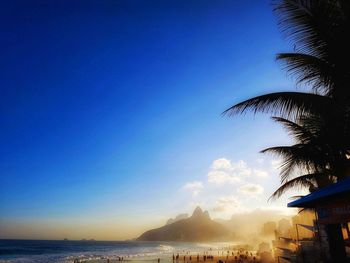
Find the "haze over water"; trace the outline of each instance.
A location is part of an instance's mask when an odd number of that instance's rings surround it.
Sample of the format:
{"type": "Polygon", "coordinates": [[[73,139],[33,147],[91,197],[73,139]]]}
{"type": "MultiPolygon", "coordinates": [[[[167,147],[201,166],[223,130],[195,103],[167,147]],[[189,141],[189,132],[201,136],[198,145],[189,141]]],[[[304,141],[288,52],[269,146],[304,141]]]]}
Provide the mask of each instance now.
{"type": "Polygon", "coordinates": [[[88,260],[108,258],[112,260],[121,257],[128,261],[132,260],[134,262],[149,260],[156,261],[157,258],[161,258],[162,262],[170,262],[173,254],[182,253],[189,250],[192,254],[202,253],[210,248],[214,251],[216,251],[227,246],[229,243],[202,243],[160,242],[115,241],[64,241],[18,240],[0,240],[0,261],[11,262],[71,262],[75,259],[88,260]]]}

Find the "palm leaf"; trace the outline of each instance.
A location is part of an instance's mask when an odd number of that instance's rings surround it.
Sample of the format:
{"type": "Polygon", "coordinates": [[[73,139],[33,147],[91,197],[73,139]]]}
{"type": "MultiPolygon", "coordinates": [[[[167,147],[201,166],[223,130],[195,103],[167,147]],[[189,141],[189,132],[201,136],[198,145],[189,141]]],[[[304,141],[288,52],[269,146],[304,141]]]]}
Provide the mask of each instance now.
{"type": "Polygon", "coordinates": [[[297,76],[297,80],[303,82],[305,81],[312,85],[314,90],[322,90],[325,95],[342,99],[345,97],[349,98],[347,84],[349,80],[350,71],[347,65],[350,57],[350,38],[348,37],[350,12],[350,5],[348,0],[275,0],[274,3],[277,16],[283,33],[294,42],[294,49],[299,55],[292,55],[288,54],[283,58],[294,73],[298,72],[297,76]]]}
{"type": "Polygon", "coordinates": [[[277,92],[275,93],[271,93],[255,97],[244,101],[234,105],[223,112],[223,114],[229,114],[230,116],[236,114],[242,114],[248,110],[252,110],[255,114],[258,112],[264,113],[268,112],[274,114],[280,115],[284,117],[293,117],[299,116],[304,114],[313,113],[319,114],[328,110],[332,107],[331,99],[327,97],[311,93],[295,92],[277,92]]]}
{"type": "Polygon", "coordinates": [[[341,12],[339,8],[338,1],[329,1],[325,0],[321,1],[309,0],[276,0],[274,10],[278,17],[280,26],[283,33],[294,41],[300,50],[311,55],[315,55],[319,57],[323,57],[327,56],[329,47],[334,40],[335,29],[339,22],[341,12]]]}
{"type": "Polygon", "coordinates": [[[299,176],[286,182],[279,187],[272,195],[269,199],[273,200],[278,198],[286,192],[287,190],[292,189],[298,187],[307,187],[314,186],[315,182],[315,178],[320,176],[324,176],[324,174],[322,173],[309,173],[311,174],[307,174],[300,176],[299,176]]]}
{"type": "Polygon", "coordinates": [[[287,131],[297,142],[302,143],[307,143],[312,141],[310,140],[315,139],[315,138],[314,134],[308,129],[304,126],[297,123],[281,117],[272,117],[273,120],[283,125],[283,126],[287,131]]]}
{"type": "Polygon", "coordinates": [[[313,90],[317,92],[320,91],[327,95],[333,90],[335,78],[334,73],[334,69],[323,59],[308,54],[298,53],[282,53],[277,55],[277,59],[283,62],[288,73],[289,73],[296,77],[297,83],[305,83],[311,86],[313,90]]]}
{"type": "Polygon", "coordinates": [[[283,161],[280,167],[280,174],[282,183],[286,182],[294,173],[298,169],[303,171],[307,171],[310,173],[326,167],[328,163],[328,160],[324,158],[324,157],[320,151],[312,145],[297,144],[290,146],[282,146],[272,147],[265,149],[260,152],[265,153],[271,153],[282,157],[283,161]]]}

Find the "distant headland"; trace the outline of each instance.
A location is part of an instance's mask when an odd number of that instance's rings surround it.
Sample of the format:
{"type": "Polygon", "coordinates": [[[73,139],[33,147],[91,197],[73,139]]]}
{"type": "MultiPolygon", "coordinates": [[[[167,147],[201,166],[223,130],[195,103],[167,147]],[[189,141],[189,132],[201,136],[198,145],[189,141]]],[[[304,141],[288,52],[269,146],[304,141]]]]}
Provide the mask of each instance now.
{"type": "Polygon", "coordinates": [[[227,228],[221,224],[212,220],[209,215],[208,211],[204,211],[198,206],[194,211],[191,217],[188,217],[187,214],[182,214],[178,216],[174,219],[169,219],[165,225],[159,228],[154,229],[146,231],[142,235],[137,238],[137,240],[144,241],[183,241],[187,242],[214,241],[218,241],[225,240],[229,239],[231,235],[227,228]]]}

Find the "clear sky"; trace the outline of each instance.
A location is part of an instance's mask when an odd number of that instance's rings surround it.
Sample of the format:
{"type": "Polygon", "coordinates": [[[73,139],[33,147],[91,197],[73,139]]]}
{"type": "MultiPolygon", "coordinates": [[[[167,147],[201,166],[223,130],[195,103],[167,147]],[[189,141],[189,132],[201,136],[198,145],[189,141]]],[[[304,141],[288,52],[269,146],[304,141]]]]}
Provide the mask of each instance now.
{"type": "Polygon", "coordinates": [[[232,118],[220,116],[227,107],[246,98],[272,91],[294,89],[293,84],[275,60],[275,53],[290,50],[290,44],[282,38],[269,1],[195,0],[108,0],[102,1],[48,1],[3,1],[0,10],[1,27],[0,114],[0,237],[25,238],[71,238],[122,239],[136,236],[149,227],[158,226],[182,211],[190,213],[198,203],[214,217],[229,218],[232,214],[270,207],[283,207],[285,202],[268,203],[267,199],[279,183],[277,173],[273,166],[278,160],[257,153],[264,147],[289,143],[281,128],[272,123],[268,115],[248,115],[232,118]]]}

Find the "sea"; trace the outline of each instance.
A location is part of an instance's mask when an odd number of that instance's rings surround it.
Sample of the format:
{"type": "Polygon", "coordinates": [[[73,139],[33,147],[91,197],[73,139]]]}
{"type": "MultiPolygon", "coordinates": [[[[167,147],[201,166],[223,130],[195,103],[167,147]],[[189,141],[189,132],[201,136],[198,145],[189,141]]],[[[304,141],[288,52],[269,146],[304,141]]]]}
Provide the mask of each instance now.
{"type": "Polygon", "coordinates": [[[91,240],[85,241],[53,240],[0,240],[0,262],[15,263],[13,262],[26,263],[39,262],[37,263],[58,262],[67,263],[76,260],[80,262],[107,262],[108,258],[110,263],[117,262],[122,257],[124,261],[129,261],[130,263],[155,262],[160,258],[162,263],[172,261],[172,255],[189,253],[192,254],[202,254],[209,251],[218,251],[228,246],[228,243],[198,243],[176,242],[155,242],[133,241],[95,241],[91,240]]]}

